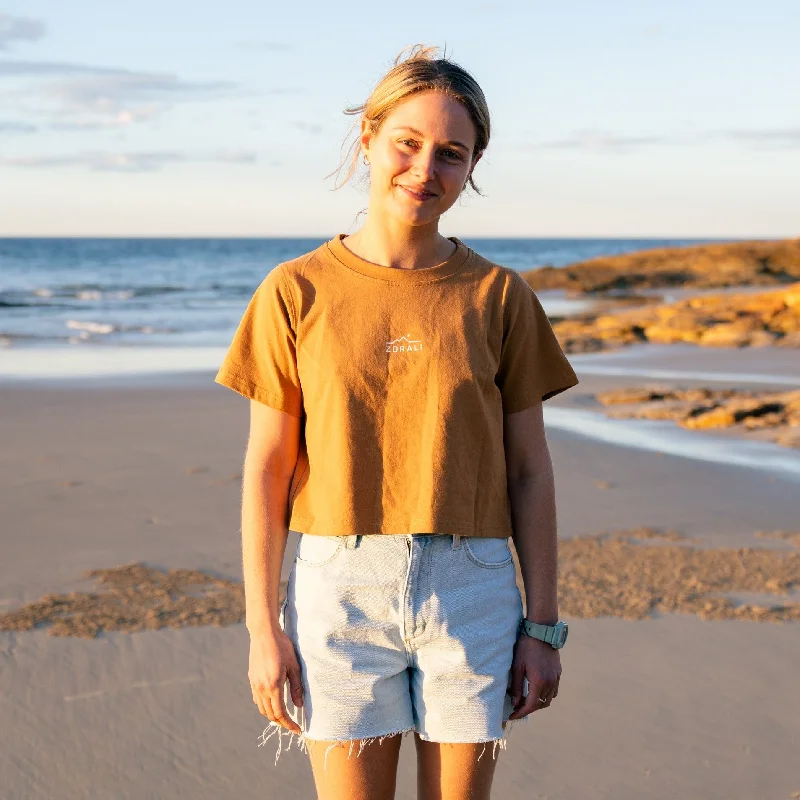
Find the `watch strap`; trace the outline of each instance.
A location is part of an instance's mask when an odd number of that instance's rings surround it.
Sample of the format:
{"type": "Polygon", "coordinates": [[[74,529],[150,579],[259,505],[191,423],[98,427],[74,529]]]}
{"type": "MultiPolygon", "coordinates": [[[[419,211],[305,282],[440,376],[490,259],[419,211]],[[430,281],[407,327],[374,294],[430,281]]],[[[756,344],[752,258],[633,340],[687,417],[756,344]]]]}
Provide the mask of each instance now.
{"type": "Polygon", "coordinates": [[[539,639],[552,646],[555,639],[556,627],[539,623],[535,623],[523,618],[522,623],[522,627],[526,635],[539,639]]]}

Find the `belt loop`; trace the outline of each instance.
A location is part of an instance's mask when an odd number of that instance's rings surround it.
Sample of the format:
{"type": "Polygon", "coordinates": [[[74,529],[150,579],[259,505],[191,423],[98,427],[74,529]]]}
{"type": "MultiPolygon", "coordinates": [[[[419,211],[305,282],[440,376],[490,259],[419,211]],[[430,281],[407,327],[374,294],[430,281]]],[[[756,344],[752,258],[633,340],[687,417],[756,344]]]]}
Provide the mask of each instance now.
{"type": "Polygon", "coordinates": [[[346,537],[345,544],[346,548],[351,549],[355,549],[357,546],[361,535],[349,535],[346,537]]]}
{"type": "Polygon", "coordinates": [[[459,549],[461,546],[461,542],[462,536],[455,533],[452,537],[452,549],[459,549]]]}

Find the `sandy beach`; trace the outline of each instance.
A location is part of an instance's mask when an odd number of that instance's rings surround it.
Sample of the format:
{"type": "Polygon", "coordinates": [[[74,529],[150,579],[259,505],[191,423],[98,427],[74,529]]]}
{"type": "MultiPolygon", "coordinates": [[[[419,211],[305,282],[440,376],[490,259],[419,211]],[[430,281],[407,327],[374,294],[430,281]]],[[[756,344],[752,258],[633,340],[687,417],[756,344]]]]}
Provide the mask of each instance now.
{"type": "MultiPolygon", "coordinates": [[[[247,427],[247,402],[213,383],[208,372],[179,377],[60,382],[6,382],[2,387],[0,501],[3,509],[0,611],[9,612],[46,595],[93,589],[84,572],[138,562],[163,569],[192,569],[239,581],[239,480],[247,427]]],[[[800,691],[796,677],[800,654],[800,623],[706,618],[690,611],[665,613],[656,609],[642,619],[623,619],[623,610],[595,618],[572,617],[561,691],[554,707],[514,726],[496,778],[494,796],[501,798],[699,798],[713,800],[788,798],[800,788],[800,691]]],[[[7,798],[307,798],[315,796],[306,757],[292,748],[274,765],[275,747],[257,745],[265,721],[253,707],[246,678],[247,636],[243,624],[104,633],[94,639],[49,636],[46,629],[0,633],[0,695],[4,724],[0,783],[7,798]]],[[[592,397],[597,391],[642,381],[652,372],[671,373],[676,384],[714,383],[714,374],[743,377],[741,385],[769,388],[800,381],[800,368],[790,351],[704,351],[664,347],[655,359],[650,350],[576,357],[581,386],[551,404],[548,437],[556,469],[560,534],[565,540],[642,527],[675,532],[686,540],[641,542],[636,546],[652,548],[755,549],[780,557],[798,553],[788,538],[757,538],[756,532],[798,531],[798,475],[791,471],[798,452],[770,444],[768,456],[784,450],[790,468],[762,459],[745,466],[704,459],[703,453],[731,437],[719,432],[684,432],[702,445],[687,457],[658,450],[658,439],[643,447],[621,447],[562,420],[572,412],[602,416],[592,397]]],[[[733,604],[797,604],[798,587],[787,594],[731,592],[733,604]]],[[[413,747],[405,740],[398,798],[414,798],[413,747]]],[[[662,423],[658,435],[668,441],[669,423],[662,423]]],[[[634,431],[641,421],[616,421],[634,431]]]]}

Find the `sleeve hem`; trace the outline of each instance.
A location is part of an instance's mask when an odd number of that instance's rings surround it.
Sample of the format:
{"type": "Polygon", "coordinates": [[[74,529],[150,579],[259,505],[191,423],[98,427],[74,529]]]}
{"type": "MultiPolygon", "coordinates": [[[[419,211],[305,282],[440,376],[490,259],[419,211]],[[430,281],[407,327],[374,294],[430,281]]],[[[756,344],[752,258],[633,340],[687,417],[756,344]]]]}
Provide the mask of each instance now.
{"type": "Polygon", "coordinates": [[[295,417],[302,417],[302,410],[298,408],[299,404],[257,385],[234,372],[228,371],[220,371],[215,377],[214,381],[248,398],[264,404],[295,417]]]}
{"type": "Polygon", "coordinates": [[[578,377],[574,375],[563,375],[557,380],[550,383],[548,387],[540,394],[536,392],[532,394],[528,394],[514,402],[507,402],[503,404],[503,414],[509,414],[516,413],[524,410],[534,405],[538,402],[543,402],[577,385],[579,382],[578,377]]]}

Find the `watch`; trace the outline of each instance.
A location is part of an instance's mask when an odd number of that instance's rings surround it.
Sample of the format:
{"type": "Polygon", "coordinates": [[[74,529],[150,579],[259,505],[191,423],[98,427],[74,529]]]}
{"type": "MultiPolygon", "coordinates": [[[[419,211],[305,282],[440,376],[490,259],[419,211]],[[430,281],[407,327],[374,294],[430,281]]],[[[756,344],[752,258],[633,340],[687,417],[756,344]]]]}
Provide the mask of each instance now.
{"type": "Polygon", "coordinates": [[[527,635],[545,642],[549,644],[555,649],[559,649],[563,647],[566,642],[568,633],[568,626],[566,622],[559,621],[553,626],[532,622],[523,617],[520,626],[520,630],[527,635]]]}

